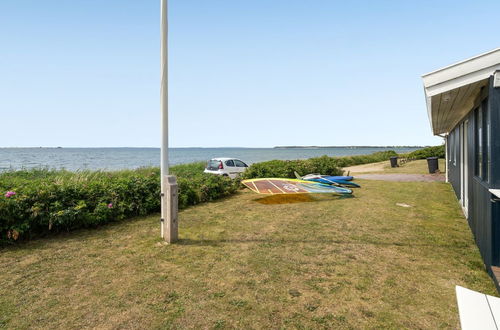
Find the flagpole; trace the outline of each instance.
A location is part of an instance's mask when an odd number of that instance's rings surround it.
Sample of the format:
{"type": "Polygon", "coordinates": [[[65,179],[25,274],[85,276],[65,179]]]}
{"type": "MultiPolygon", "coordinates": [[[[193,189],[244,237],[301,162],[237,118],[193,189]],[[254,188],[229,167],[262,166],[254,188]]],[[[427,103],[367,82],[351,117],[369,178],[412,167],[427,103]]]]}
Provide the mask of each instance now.
{"type": "Polygon", "coordinates": [[[161,76],[160,97],[161,119],[161,172],[162,176],[161,180],[163,188],[164,176],[169,175],[168,154],[168,30],[167,7],[167,0],[161,0],[161,62],[160,66],[161,76]]]}

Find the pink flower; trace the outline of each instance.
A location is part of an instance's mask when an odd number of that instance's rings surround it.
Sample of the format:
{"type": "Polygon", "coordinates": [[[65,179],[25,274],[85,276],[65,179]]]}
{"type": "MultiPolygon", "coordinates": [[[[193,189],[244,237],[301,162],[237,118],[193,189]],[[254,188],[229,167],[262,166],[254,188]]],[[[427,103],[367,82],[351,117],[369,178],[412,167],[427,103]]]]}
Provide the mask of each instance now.
{"type": "Polygon", "coordinates": [[[113,208],[113,203],[110,203],[106,206],[109,208],[113,208]]]}
{"type": "Polygon", "coordinates": [[[13,191],[8,191],[5,195],[6,198],[9,198],[17,194],[13,191]]]}

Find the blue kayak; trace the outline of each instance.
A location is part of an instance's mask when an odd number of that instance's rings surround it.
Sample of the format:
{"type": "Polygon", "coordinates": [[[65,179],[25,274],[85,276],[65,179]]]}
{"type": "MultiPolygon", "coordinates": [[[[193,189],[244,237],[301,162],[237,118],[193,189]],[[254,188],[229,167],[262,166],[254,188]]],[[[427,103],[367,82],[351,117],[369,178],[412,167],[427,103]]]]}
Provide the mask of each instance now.
{"type": "Polygon", "coordinates": [[[324,184],[333,185],[338,185],[351,187],[355,187],[359,188],[360,186],[350,180],[354,180],[352,176],[330,176],[318,174],[309,174],[303,177],[302,177],[297,173],[295,171],[295,174],[298,178],[303,180],[316,182],[324,184]]]}
{"type": "Polygon", "coordinates": [[[338,180],[347,181],[351,181],[353,180],[353,176],[334,176],[318,175],[315,174],[311,175],[306,175],[305,177],[311,176],[311,178],[316,177],[322,177],[327,178],[330,180],[338,180]]]}
{"type": "Polygon", "coordinates": [[[304,178],[303,180],[318,182],[319,183],[333,185],[331,184],[345,186],[354,187],[358,188],[361,186],[351,181],[335,179],[337,177],[331,176],[324,176],[320,178],[313,178],[307,179],[309,178],[304,178]]]}

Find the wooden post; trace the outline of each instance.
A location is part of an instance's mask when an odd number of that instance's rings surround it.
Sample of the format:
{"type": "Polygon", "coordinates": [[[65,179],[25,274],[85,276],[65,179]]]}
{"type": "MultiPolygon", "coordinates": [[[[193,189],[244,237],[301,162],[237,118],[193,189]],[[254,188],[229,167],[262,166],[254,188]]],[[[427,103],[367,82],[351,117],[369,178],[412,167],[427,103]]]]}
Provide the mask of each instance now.
{"type": "Polygon", "coordinates": [[[162,188],[164,196],[162,196],[162,210],[161,214],[162,228],[162,236],[164,240],[168,243],[175,243],[178,239],[178,186],[176,180],[176,176],[168,175],[164,177],[163,183],[164,185],[162,188]]]}

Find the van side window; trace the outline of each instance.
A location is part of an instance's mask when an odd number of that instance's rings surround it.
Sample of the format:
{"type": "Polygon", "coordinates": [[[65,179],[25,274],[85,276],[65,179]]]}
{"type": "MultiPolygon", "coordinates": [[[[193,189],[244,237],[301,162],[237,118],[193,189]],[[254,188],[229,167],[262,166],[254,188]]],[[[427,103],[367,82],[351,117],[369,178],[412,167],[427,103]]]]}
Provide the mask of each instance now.
{"type": "Polygon", "coordinates": [[[237,167],[247,167],[249,166],[244,163],[244,162],[237,160],[234,161],[237,167]]]}
{"type": "Polygon", "coordinates": [[[235,166],[233,160],[227,160],[225,163],[226,165],[230,167],[234,167],[235,166]]]}

